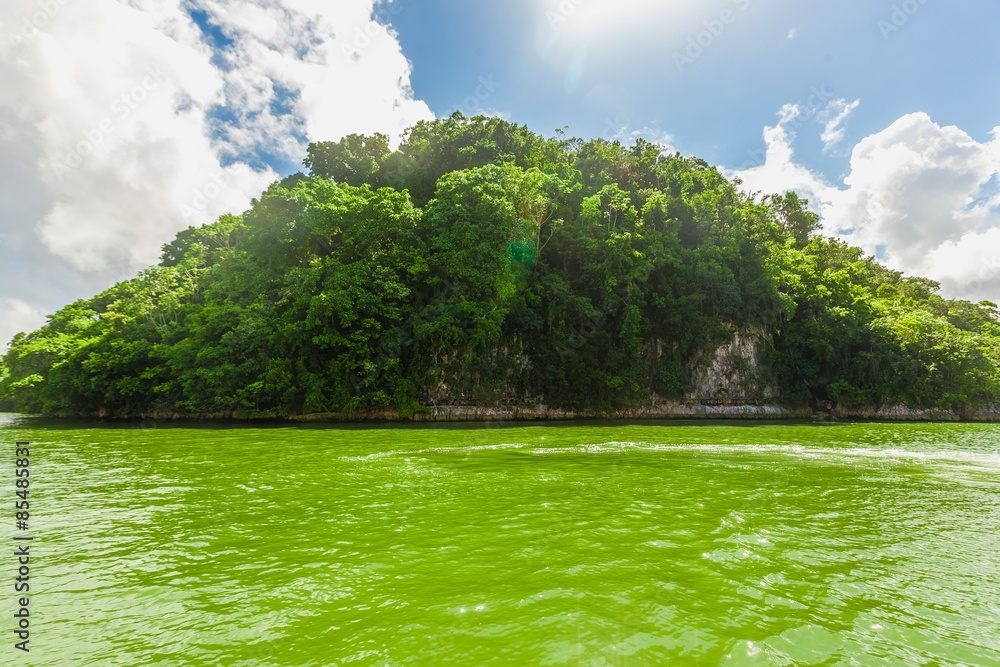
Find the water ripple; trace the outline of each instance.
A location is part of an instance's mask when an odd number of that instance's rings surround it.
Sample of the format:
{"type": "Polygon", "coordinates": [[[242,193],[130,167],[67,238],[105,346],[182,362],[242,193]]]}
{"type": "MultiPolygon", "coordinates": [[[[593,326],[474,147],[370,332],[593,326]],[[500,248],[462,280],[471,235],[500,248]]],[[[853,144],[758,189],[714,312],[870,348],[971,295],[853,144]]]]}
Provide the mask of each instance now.
{"type": "MultiPolygon", "coordinates": [[[[44,559],[36,598],[39,617],[32,665],[400,665],[455,664],[723,665],[887,664],[1000,665],[1000,427],[977,425],[878,425],[739,427],[576,426],[497,429],[71,429],[7,420],[3,434],[33,441],[33,517],[44,559]]],[[[12,461],[0,461],[0,476],[10,480],[12,461]]]]}

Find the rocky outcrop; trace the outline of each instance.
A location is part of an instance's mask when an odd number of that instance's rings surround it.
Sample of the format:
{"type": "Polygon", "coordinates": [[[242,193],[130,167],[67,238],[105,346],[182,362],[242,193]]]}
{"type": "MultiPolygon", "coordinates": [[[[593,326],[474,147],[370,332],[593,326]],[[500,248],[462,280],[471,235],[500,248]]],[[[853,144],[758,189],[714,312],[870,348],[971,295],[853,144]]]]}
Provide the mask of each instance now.
{"type": "Polygon", "coordinates": [[[893,406],[852,408],[838,407],[831,410],[830,414],[838,419],[859,420],[895,421],[960,421],[963,417],[954,411],[943,409],[922,409],[910,408],[904,405],[893,406]]]}
{"type": "Polygon", "coordinates": [[[692,388],[684,398],[690,401],[714,405],[762,405],[775,402],[780,395],[770,370],[762,360],[762,352],[769,341],[764,333],[753,331],[735,331],[731,340],[703,357],[697,364],[692,379],[692,388]]]}
{"type": "Polygon", "coordinates": [[[967,408],[961,411],[961,417],[964,421],[987,422],[1000,422],[1000,405],[994,404],[971,408],[967,408]]]}
{"type": "MultiPolygon", "coordinates": [[[[994,405],[965,409],[960,412],[937,409],[920,410],[900,405],[883,407],[839,408],[817,411],[810,408],[791,408],[775,404],[707,404],[695,402],[659,402],[646,407],[604,411],[571,411],[546,406],[520,407],[435,406],[423,408],[414,414],[402,414],[393,410],[349,413],[319,413],[300,415],[287,415],[256,419],[237,418],[226,414],[187,414],[172,412],[157,412],[140,415],[141,427],[154,428],[160,423],[175,421],[226,421],[349,422],[504,422],[527,421],[614,420],[698,419],[709,420],[793,420],[834,421],[840,420],[929,422],[934,421],[1000,422],[1000,406],[994,405]]],[[[78,418],[96,417],[99,415],[52,415],[57,417],[78,418]]],[[[105,414],[103,418],[116,419],[120,417],[105,414]]]]}
{"type": "MultiPolygon", "coordinates": [[[[835,406],[827,401],[818,401],[815,408],[789,408],[779,404],[779,390],[763,354],[771,342],[765,333],[751,330],[736,330],[729,341],[695,360],[690,390],[681,401],[667,401],[652,397],[648,406],[605,411],[593,410],[567,410],[541,405],[514,407],[490,407],[470,405],[436,405],[423,407],[412,413],[403,414],[391,409],[350,413],[322,413],[274,416],[263,420],[301,422],[482,422],[598,420],[693,419],[837,421],[843,420],[898,421],[951,421],[1000,422],[1000,405],[988,405],[954,410],[910,408],[904,405],[852,407],[835,406]]],[[[224,414],[191,415],[166,411],[157,411],[139,416],[144,426],[171,421],[198,420],[255,421],[224,414]]],[[[66,417],[95,417],[116,419],[120,416],[101,412],[96,415],[56,415],[66,417]]],[[[658,358],[663,350],[657,350],[653,357],[658,358]]]]}
{"type": "Polygon", "coordinates": [[[643,408],[635,408],[610,411],[569,411],[546,406],[493,408],[472,406],[435,406],[407,417],[389,412],[344,414],[330,413],[288,417],[293,421],[372,421],[401,420],[423,422],[527,421],[561,421],[583,419],[742,419],[750,420],[785,419],[807,419],[813,412],[808,409],[791,409],[775,405],[706,405],[694,403],[669,403],[657,404],[643,408]]]}

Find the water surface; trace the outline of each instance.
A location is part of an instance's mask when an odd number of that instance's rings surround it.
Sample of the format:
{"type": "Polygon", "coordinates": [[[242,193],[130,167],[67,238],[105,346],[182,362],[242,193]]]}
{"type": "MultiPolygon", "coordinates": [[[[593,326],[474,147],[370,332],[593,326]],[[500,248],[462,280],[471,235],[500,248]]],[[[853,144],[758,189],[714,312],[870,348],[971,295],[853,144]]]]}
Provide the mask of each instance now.
{"type": "MultiPolygon", "coordinates": [[[[443,428],[147,428],[60,424],[3,416],[0,479],[13,480],[13,440],[32,440],[33,591],[31,660],[23,661],[8,644],[0,648],[0,664],[47,665],[1000,665],[1000,426],[947,424],[723,425],[582,425],[443,428]]],[[[10,619],[15,597],[6,586],[0,609],[10,619]]],[[[10,559],[1,559],[0,577],[14,576],[10,559]]],[[[8,541],[14,531],[11,517],[2,530],[8,541]]]]}

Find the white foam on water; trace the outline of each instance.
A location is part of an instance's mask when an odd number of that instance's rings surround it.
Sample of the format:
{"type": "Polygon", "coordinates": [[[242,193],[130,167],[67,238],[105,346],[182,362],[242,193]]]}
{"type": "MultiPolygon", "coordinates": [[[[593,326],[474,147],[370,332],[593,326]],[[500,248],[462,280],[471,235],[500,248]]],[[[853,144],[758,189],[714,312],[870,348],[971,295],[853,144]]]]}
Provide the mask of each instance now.
{"type": "Polygon", "coordinates": [[[884,448],[862,447],[820,447],[811,445],[754,443],[750,444],[660,443],[628,441],[611,441],[602,443],[585,443],[559,447],[545,446],[529,443],[502,443],[449,447],[438,447],[409,450],[391,450],[341,458],[346,461],[364,462],[402,456],[410,457],[437,454],[459,455],[489,451],[522,450],[533,456],[580,454],[593,455],[618,454],[631,452],[696,453],[733,456],[746,455],[778,455],[802,459],[840,463],[852,463],[860,460],[885,462],[889,464],[926,465],[955,464],[963,466],[978,466],[991,471],[1000,469],[1000,452],[991,452],[956,450],[914,450],[893,446],[884,448]]]}
{"type": "Polygon", "coordinates": [[[517,449],[528,449],[535,446],[529,443],[501,443],[497,444],[425,448],[410,450],[391,450],[376,452],[364,455],[345,456],[340,458],[345,461],[370,461],[400,456],[418,456],[432,454],[447,454],[452,453],[457,454],[481,451],[493,451],[517,449]]]}
{"type": "Polygon", "coordinates": [[[716,444],[690,443],[662,444],[642,442],[610,442],[601,444],[590,444],[555,450],[535,449],[532,453],[546,453],[550,451],[565,451],[571,449],[587,453],[614,453],[626,451],[671,452],[691,452],[715,454],[777,454],[799,458],[822,460],[842,460],[871,459],[900,464],[926,464],[953,463],[965,465],[978,465],[988,468],[1000,468],[1000,452],[991,452],[956,450],[931,450],[925,451],[905,449],[897,446],[883,448],[861,447],[822,447],[802,445],[753,444],[716,444]]]}

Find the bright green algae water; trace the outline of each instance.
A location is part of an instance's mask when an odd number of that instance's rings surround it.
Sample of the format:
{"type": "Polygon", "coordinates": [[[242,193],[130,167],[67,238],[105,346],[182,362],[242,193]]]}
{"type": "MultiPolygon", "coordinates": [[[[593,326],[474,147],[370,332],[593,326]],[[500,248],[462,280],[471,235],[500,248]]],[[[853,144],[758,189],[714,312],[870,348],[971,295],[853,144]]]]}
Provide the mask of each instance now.
{"type": "MultiPolygon", "coordinates": [[[[1000,427],[991,425],[584,425],[453,428],[116,428],[58,425],[10,417],[0,419],[2,494],[13,501],[14,439],[31,440],[32,650],[27,660],[13,649],[13,587],[3,584],[0,664],[55,665],[1000,665],[1000,427]]],[[[0,580],[13,580],[16,565],[0,557],[0,580]]],[[[0,534],[12,545],[13,516],[0,534]]]]}

